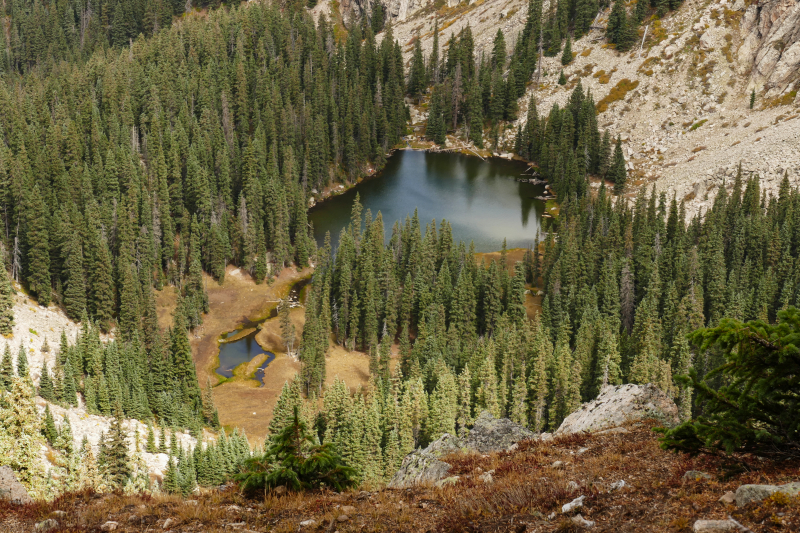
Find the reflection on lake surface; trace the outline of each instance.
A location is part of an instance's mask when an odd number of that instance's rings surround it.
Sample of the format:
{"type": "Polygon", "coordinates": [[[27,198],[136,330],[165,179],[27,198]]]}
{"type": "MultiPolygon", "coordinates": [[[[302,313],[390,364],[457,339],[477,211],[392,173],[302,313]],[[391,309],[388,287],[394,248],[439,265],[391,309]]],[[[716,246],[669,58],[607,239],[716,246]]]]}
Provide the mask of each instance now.
{"type": "Polygon", "coordinates": [[[484,161],[477,157],[453,153],[430,153],[419,151],[398,151],[389,159],[385,168],[379,175],[365,181],[341,195],[326,200],[310,212],[309,217],[314,225],[315,237],[319,245],[323,245],[325,233],[329,230],[335,247],[340,230],[349,223],[352,204],[357,192],[365,209],[370,209],[374,217],[380,211],[383,216],[387,241],[391,236],[391,228],[396,220],[402,221],[417,209],[422,228],[433,219],[447,219],[453,228],[453,241],[474,241],[477,252],[499,251],[505,237],[509,248],[527,247],[533,244],[544,210],[544,202],[534,198],[544,194],[544,186],[515,181],[528,168],[524,163],[497,158],[491,158],[484,161]]]}

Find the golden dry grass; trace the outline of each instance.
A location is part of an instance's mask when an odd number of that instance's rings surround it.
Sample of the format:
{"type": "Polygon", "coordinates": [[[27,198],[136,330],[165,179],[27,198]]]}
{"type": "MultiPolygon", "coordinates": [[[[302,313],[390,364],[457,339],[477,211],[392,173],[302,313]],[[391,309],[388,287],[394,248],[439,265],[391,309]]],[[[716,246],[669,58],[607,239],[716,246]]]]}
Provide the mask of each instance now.
{"type": "Polygon", "coordinates": [[[161,531],[167,518],[175,522],[168,528],[176,533],[204,531],[298,532],[301,521],[312,519],[318,524],[302,531],[377,532],[540,532],[573,531],[568,517],[559,512],[563,504],[585,495],[582,517],[597,522],[593,532],[690,532],[695,520],[733,517],[754,533],[794,532],[800,529],[800,498],[775,497],[740,508],[719,502],[719,497],[745,483],[778,484],[796,480],[800,474],[800,462],[772,462],[749,456],[692,458],[660,449],[651,424],[630,424],[624,434],[562,436],[548,442],[526,441],[516,451],[485,454],[458,454],[442,458],[451,465],[450,475],[459,476],[457,484],[440,489],[423,486],[401,490],[348,491],[340,494],[326,491],[282,494],[268,493],[253,499],[245,499],[234,489],[205,491],[188,501],[172,496],[95,495],[89,492],[66,495],[57,501],[20,507],[0,502],[0,531],[11,533],[31,532],[35,524],[61,509],[67,513],[60,521],[60,531],[96,531],[108,520],[117,521],[121,533],[161,531]],[[684,480],[684,472],[697,469],[712,475],[710,480],[684,480]],[[485,484],[478,476],[493,469],[493,483],[485,484]],[[624,479],[626,487],[611,491],[611,484],[624,479]]]}

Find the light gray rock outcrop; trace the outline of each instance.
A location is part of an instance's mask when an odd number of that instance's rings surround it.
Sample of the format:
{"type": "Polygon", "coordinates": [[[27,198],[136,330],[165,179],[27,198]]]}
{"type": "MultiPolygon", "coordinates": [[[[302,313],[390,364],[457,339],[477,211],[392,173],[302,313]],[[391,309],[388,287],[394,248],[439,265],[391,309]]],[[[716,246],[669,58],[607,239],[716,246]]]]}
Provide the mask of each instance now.
{"type": "Polygon", "coordinates": [[[583,405],[579,410],[574,412],[567,417],[555,433],[557,435],[584,432],[595,432],[609,428],[616,427],[630,421],[654,418],[669,426],[677,424],[679,420],[677,407],[673,400],[652,384],[640,385],[630,384],[613,387],[607,386],[596,399],[583,405]]]}
{"type": "Polygon", "coordinates": [[[791,497],[800,496],[800,482],[795,482],[782,485],[761,485],[753,484],[743,485],[737,488],[735,495],[735,501],[737,506],[741,507],[753,502],[761,501],[776,493],[781,493],[791,497]]]}
{"type": "Polygon", "coordinates": [[[447,433],[423,449],[412,452],[404,458],[400,468],[387,485],[391,488],[403,488],[421,484],[433,484],[445,478],[452,466],[440,460],[442,456],[461,451],[469,451],[481,453],[489,453],[508,449],[518,442],[536,437],[534,433],[508,419],[497,419],[484,410],[478,417],[468,435],[463,440],[447,433]]]}
{"type": "Polygon", "coordinates": [[[800,78],[800,0],[760,0],[748,7],[742,20],[741,27],[743,42],[738,52],[741,70],[746,71],[750,69],[752,81],[758,90],[762,85],[768,89],[775,89],[779,92],[785,90],[793,82],[800,78]]]}
{"type": "Polygon", "coordinates": [[[18,480],[15,474],[11,468],[3,465],[0,469],[0,499],[10,501],[12,504],[23,505],[33,502],[24,486],[18,480]]]}
{"type": "Polygon", "coordinates": [[[536,437],[534,433],[507,418],[495,419],[488,411],[483,411],[476,420],[474,426],[463,441],[462,448],[483,453],[495,452],[505,450],[518,442],[536,437]]]}

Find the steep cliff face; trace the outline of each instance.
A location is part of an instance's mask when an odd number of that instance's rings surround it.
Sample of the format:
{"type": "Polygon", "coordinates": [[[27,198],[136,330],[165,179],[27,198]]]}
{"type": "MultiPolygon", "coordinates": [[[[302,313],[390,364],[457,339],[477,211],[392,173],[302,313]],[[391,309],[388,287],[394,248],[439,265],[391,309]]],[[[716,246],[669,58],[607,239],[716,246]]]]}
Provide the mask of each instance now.
{"type": "Polygon", "coordinates": [[[751,85],[758,90],[762,87],[767,90],[769,95],[777,95],[789,89],[797,89],[797,83],[800,79],[800,0],[761,0],[747,8],[741,23],[743,42],[739,50],[739,62],[743,75],[750,71],[751,85]]]}

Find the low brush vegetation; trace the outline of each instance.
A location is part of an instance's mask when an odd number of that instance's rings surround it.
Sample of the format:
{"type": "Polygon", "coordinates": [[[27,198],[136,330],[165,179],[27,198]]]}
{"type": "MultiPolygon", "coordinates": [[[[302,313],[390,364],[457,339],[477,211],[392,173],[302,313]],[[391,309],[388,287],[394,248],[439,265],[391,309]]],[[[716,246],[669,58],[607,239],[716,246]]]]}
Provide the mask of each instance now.
{"type": "Polygon", "coordinates": [[[781,483],[795,480],[800,462],[763,460],[751,455],[734,455],[729,459],[707,456],[694,457],[662,450],[650,423],[628,425],[620,434],[560,436],[551,441],[524,441],[516,451],[487,454],[458,454],[444,458],[452,467],[449,474],[460,477],[456,484],[442,488],[422,487],[401,490],[284,492],[268,491],[250,499],[232,487],[202,492],[189,501],[173,496],[97,495],[89,491],[67,494],[54,501],[16,508],[0,502],[0,529],[11,533],[33,531],[34,524],[49,517],[58,509],[67,513],[61,525],[64,531],[98,530],[108,519],[118,522],[117,532],[160,531],[168,518],[172,532],[244,530],[258,532],[297,532],[302,521],[316,521],[302,531],[356,531],[537,532],[576,531],[568,516],[561,513],[561,506],[580,496],[586,496],[580,512],[585,519],[595,521],[597,531],[688,532],[697,519],[725,519],[730,515],[754,533],[796,531],[800,525],[800,499],[778,496],[740,508],[717,501],[722,495],[746,483],[781,483]],[[691,469],[709,473],[710,480],[686,480],[683,475],[691,469]],[[478,476],[493,470],[493,483],[485,484],[478,476]],[[624,487],[614,490],[610,485],[625,480],[624,487]]]}
{"type": "Polygon", "coordinates": [[[598,114],[605,112],[610,104],[619,101],[624,100],[627,95],[627,93],[635,89],[639,84],[639,80],[633,81],[626,78],[619,81],[615,87],[611,89],[608,95],[598,102],[596,108],[598,114]]]}

